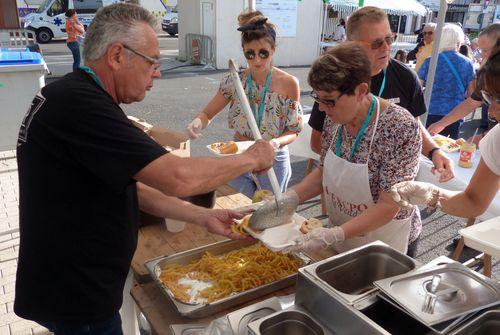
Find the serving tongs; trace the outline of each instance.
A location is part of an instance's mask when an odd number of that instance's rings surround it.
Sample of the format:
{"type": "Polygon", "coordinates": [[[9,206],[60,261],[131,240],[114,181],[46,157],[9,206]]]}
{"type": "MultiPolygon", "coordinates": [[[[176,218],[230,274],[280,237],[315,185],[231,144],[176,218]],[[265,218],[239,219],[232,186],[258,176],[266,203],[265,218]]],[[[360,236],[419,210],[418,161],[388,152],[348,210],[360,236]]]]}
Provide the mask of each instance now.
{"type": "MultiPolygon", "coordinates": [[[[273,191],[275,198],[275,203],[269,201],[265,203],[252,214],[249,221],[249,226],[253,229],[258,230],[262,230],[274,227],[290,221],[296,209],[297,205],[296,201],[290,201],[283,197],[274,169],[271,167],[267,172],[273,191]]],[[[242,107],[255,140],[260,140],[262,138],[256,122],[247,97],[238,74],[237,66],[234,60],[230,58],[229,63],[230,74],[237,94],[241,102],[242,107]]]]}

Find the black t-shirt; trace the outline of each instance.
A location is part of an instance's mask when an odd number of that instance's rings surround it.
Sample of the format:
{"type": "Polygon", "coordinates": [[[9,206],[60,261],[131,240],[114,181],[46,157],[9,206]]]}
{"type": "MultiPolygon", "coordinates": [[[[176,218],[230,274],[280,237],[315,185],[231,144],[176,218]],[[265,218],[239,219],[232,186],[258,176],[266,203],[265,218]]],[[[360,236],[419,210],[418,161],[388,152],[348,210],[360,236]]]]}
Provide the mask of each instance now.
{"type": "MultiPolygon", "coordinates": [[[[416,74],[404,64],[396,60],[391,59],[387,68],[385,88],[380,96],[401,106],[408,110],[414,117],[420,116],[426,112],[423,92],[420,83],[416,74]]],[[[321,112],[317,103],[314,104],[308,124],[314,129],[318,131],[322,131],[325,118],[325,113],[321,112]]],[[[382,70],[380,73],[372,77],[371,82],[371,93],[379,97],[380,88],[382,84],[384,75],[382,70]]]]}
{"type": "Polygon", "coordinates": [[[20,245],[14,311],[19,316],[37,321],[94,320],[109,318],[120,309],[125,281],[137,243],[138,223],[138,199],[134,175],[149,163],[165,153],[165,149],[152,140],[141,130],[133,126],[119,106],[91,77],[81,70],[78,70],[43,88],[34,99],[23,121],[19,135],[17,151],[20,197],[20,245]]]}

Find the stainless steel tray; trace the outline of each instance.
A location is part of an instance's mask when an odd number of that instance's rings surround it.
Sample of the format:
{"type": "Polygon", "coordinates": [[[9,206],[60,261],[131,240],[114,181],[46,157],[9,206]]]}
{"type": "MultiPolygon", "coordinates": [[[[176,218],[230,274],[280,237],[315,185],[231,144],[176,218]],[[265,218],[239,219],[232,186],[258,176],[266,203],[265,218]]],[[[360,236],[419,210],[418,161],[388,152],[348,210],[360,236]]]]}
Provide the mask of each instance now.
{"type": "Polygon", "coordinates": [[[174,325],[170,325],[170,329],[173,335],[202,335],[204,334],[204,330],[208,327],[209,324],[172,324],[174,325]]]}
{"type": "Polygon", "coordinates": [[[500,285],[488,278],[476,273],[459,263],[451,263],[421,270],[413,271],[409,273],[377,281],[374,284],[383,292],[410,313],[418,320],[428,326],[432,326],[500,303],[500,285]],[[449,297],[437,299],[433,314],[423,313],[422,308],[426,291],[424,287],[436,274],[442,277],[441,284],[444,288],[455,287],[460,290],[449,297]]]}
{"type": "Polygon", "coordinates": [[[227,315],[227,319],[232,331],[232,335],[248,335],[248,324],[261,318],[265,317],[278,311],[282,310],[280,302],[278,298],[273,297],[260,302],[246,307],[230,313],[227,315]]]}
{"type": "MultiPolygon", "coordinates": [[[[234,250],[250,246],[258,242],[254,241],[238,240],[240,241],[223,241],[169,256],[161,256],[145,262],[145,265],[152,277],[166,297],[173,305],[180,315],[190,318],[199,318],[211,315],[239,304],[252,300],[256,298],[292,285],[295,283],[296,274],[290,275],[268,284],[231,295],[224,298],[208,304],[187,304],[176,299],[168,288],[160,280],[161,269],[167,265],[173,263],[186,264],[198,259],[207,251],[214,255],[219,255],[234,250]]],[[[303,254],[298,258],[302,260],[304,265],[311,261],[303,254]]]]}
{"type": "Polygon", "coordinates": [[[318,281],[319,285],[333,295],[338,297],[348,304],[360,310],[369,306],[377,300],[376,294],[378,290],[373,283],[374,281],[399,275],[413,270],[418,267],[420,263],[392,248],[379,240],[371,243],[315,263],[303,268],[303,270],[318,281]]]}

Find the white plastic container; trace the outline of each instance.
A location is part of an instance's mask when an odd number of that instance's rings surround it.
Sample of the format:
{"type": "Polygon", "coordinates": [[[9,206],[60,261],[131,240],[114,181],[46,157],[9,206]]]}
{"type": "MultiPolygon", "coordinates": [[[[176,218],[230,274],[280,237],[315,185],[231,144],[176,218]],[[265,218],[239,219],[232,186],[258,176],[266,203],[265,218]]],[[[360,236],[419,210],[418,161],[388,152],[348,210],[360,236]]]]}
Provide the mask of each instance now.
{"type": "Polygon", "coordinates": [[[16,149],[18,135],[21,123],[32,101],[36,94],[45,84],[45,79],[46,67],[44,63],[39,64],[5,65],[0,66],[0,151],[16,149]]]}
{"type": "Polygon", "coordinates": [[[177,233],[183,231],[185,227],[185,222],[171,219],[165,218],[165,223],[168,231],[173,233],[177,233]]]}

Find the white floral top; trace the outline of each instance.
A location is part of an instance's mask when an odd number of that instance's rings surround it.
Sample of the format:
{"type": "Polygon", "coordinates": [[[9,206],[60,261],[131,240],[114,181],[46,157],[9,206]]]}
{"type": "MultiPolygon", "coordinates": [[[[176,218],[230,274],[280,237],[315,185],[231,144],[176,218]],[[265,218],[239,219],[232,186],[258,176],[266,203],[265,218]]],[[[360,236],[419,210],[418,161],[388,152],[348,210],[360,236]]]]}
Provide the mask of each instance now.
{"type": "MultiPolygon", "coordinates": [[[[263,139],[268,140],[281,136],[284,132],[289,131],[299,133],[302,128],[302,109],[300,103],[285,97],[278,93],[268,90],[265,99],[265,106],[260,127],[260,131],[263,139]]],[[[230,100],[228,124],[230,128],[235,130],[240,134],[252,140],[253,136],[240,103],[229,73],[223,77],[219,88],[225,98],[230,100]]],[[[257,113],[259,104],[263,90],[262,85],[257,85],[255,81],[252,81],[252,86],[253,98],[248,100],[252,106],[252,100],[255,107],[253,112],[257,113]]],[[[247,76],[242,70],[239,74],[244,90],[248,95],[247,80],[247,76]]],[[[254,114],[256,121],[258,116],[254,114]]]]}

